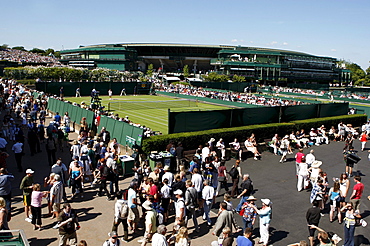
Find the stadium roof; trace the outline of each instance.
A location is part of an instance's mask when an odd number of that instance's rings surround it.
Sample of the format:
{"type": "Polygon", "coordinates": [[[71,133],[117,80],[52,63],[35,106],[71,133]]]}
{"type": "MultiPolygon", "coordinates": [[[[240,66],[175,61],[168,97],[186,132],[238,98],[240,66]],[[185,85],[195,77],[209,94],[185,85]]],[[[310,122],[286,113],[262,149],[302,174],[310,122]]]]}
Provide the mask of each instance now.
{"type": "Polygon", "coordinates": [[[234,51],[238,53],[252,53],[254,52],[262,54],[289,54],[294,55],[315,56],[310,54],[302,52],[277,49],[266,48],[256,47],[236,46],[230,45],[213,45],[191,44],[164,43],[120,43],[116,44],[99,44],[95,45],[81,46],[75,49],[64,50],[60,52],[63,53],[75,52],[78,50],[82,51],[87,50],[85,51],[97,49],[112,50],[117,50],[130,48],[143,50],[150,48],[185,48],[194,49],[198,48],[199,49],[214,49],[218,51],[223,50],[223,53],[226,53],[234,51]]]}

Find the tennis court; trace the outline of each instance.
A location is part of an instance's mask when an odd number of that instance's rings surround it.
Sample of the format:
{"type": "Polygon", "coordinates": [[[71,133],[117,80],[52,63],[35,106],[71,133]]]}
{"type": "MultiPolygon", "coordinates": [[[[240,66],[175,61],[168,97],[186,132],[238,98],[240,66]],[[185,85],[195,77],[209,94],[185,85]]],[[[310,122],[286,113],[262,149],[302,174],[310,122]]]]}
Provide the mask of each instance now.
{"type": "MultiPolygon", "coordinates": [[[[128,116],[131,121],[148,127],[155,131],[159,131],[164,134],[168,134],[168,108],[172,111],[201,111],[227,109],[229,107],[203,103],[191,100],[187,100],[176,98],[158,96],[144,95],[140,95],[138,96],[113,96],[111,101],[108,96],[99,96],[102,100],[101,103],[106,109],[110,108],[110,111],[122,117],[128,116]]],[[[81,102],[90,103],[90,97],[66,97],[65,100],[81,104],[81,102]]]]}

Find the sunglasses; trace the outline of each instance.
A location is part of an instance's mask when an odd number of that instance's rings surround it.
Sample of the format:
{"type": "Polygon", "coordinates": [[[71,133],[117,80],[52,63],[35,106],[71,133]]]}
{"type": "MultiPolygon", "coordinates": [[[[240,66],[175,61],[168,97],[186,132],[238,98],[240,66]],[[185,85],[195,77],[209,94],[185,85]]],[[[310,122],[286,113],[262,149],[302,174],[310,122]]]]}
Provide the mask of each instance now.
{"type": "Polygon", "coordinates": [[[112,239],[118,239],[118,237],[112,237],[112,239]]]}

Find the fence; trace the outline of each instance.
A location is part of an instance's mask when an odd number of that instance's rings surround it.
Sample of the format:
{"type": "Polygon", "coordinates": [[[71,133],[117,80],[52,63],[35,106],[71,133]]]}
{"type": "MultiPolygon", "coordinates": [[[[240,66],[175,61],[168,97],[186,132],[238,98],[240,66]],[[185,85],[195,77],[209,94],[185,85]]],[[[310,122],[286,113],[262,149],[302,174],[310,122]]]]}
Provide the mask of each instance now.
{"type": "Polygon", "coordinates": [[[105,116],[101,116],[100,122],[98,130],[100,132],[102,128],[102,127],[106,127],[107,131],[109,131],[110,132],[112,137],[117,139],[118,143],[122,144],[123,146],[127,146],[131,148],[135,145],[141,147],[144,130],[142,128],[136,127],[122,121],[118,121],[114,119],[105,116]]]}
{"type": "MultiPolygon", "coordinates": [[[[103,126],[111,133],[112,138],[116,138],[119,143],[125,146],[132,148],[135,144],[141,147],[141,144],[144,130],[141,128],[133,126],[127,123],[110,118],[105,116],[101,116],[99,127],[97,130],[100,131],[103,126]]],[[[73,105],[53,98],[49,98],[48,103],[48,110],[49,110],[55,113],[58,112],[62,115],[66,112],[68,112],[72,123],[76,123],[79,124],[82,118],[82,117],[86,117],[86,122],[88,123],[90,130],[94,125],[94,112],[73,105]]]]}
{"type": "Polygon", "coordinates": [[[256,92],[258,84],[249,82],[191,82],[192,85],[198,87],[209,88],[225,90],[229,91],[244,92],[244,90],[247,86],[249,90],[250,89],[251,92],[256,92]]]}
{"type": "Polygon", "coordinates": [[[173,112],[169,112],[169,121],[168,130],[169,134],[173,133],[199,131],[213,129],[244,126],[251,125],[273,123],[289,122],[291,121],[334,116],[345,115],[348,113],[348,103],[333,103],[329,104],[315,104],[278,107],[264,107],[254,108],[234,109],[207,111],[173,112]]]}

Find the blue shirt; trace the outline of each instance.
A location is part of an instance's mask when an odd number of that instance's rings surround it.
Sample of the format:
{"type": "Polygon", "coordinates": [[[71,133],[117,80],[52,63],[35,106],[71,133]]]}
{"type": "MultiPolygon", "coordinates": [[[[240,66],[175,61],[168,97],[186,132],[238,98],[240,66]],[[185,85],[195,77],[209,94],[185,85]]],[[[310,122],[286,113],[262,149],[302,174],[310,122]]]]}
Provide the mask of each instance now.
{"type": "Polygon", "coordinates": [[[55,121],[59,123],[61,120],[61,116],[59,115],[55,115],[54,117],[55,121]]]}
{"type": "Polygon", "coordinates": [[[252,242],[247,238],[244,236],[238,236],[236,241],[236,245],[239,246],[253,246],[252,242]]]}

